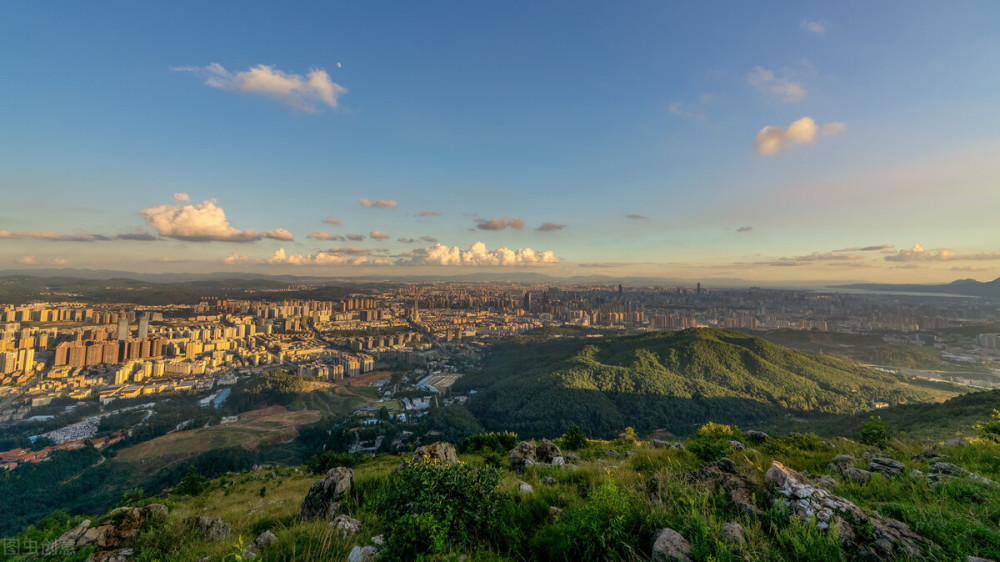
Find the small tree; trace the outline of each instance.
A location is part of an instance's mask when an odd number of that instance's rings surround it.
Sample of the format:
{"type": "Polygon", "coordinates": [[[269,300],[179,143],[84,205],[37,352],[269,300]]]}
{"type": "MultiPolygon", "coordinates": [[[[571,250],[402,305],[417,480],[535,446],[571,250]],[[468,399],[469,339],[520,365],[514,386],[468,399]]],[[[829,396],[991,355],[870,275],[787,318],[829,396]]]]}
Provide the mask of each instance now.
{"type": "Polygon", "coordinates": [[[183,478],[175,489],[175,493],[181,495],[198,495],[204,490],[205,484],[207,479],[199,473],[197,468],[193,465],[189,465],[183,478]]]}
{"type": "Polygon", "coordinates": [[[860,433],[859,440],[863,444],[880,447],[885,447],[888,443],[890,435],[886,425],[883,421],[880,416],[871,416],[862,426],[860,433]]]}
{"type": "Polygon", "coordinates": [[[622,437],[623,441],[627,443],[636,443],[637,439],[635,431],[633,427],[626,427],[622,437]]]}
{"type": "Polygon", "coordinates": [[[566,432],[563,436],[563,443],[564,447],[570,450],[578,450],[587,446],[588,441],[586,435],[580,426],[574,422],[570,424],[566,432]]]}

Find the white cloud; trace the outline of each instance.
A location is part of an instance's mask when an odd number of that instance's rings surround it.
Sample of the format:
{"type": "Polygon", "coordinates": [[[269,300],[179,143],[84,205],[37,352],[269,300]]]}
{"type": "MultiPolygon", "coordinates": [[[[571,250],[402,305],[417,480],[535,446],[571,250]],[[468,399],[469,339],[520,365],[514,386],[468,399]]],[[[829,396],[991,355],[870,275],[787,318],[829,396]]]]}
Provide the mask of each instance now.
{"type": "Polygon", "coordinates": [[[239,230],[232,227],[228,221],[222,208],[218,207],[212,199],[196,205],[162,205],[140,211],[146,222],[162,236],[180,240],[201,242],[206,241],[250,242],[260,239],[262,235],[253,230],[239,230]]]}
{"type": "Polygon", "coordinates": [[[825,23],[820,20],[812,20],[808,18],[803,18],[799,26],[801,30],[820,35],[824,35],[826,30],[825,23]]]}
{"type": "Polygon", "coordinates": [[[246,263],[250,260],[244,255],[241,255],[235,252],[232,253],[232,254],[223,259],[223,262],[227,264],[235,264],[246,263]]]}
{"type": "Polygon", "coordinates": [[[173,197],[174,197],[175,202],[188,202],[191,200],[189,195],[186,193],[174,193],[173,197]]]}
{"type": "Polygon", "coordinates": [[[369,235],[371,239],[376,240],[385,240],[390,238],[389,235],[373,229],[369,235]]]}
{"type": "Polygon", "coordinates": [[[335,247],[328,250],[322,251],[312,254],[303,255],[299,254],[288,255],[283,248],[275,251],[271,258],[264,261],[269,264],[283,264],[301,266],[314,265],[391,265],[390,260],[369,256],[367,250],[356,248],[344,249],[335,247]]]}
{"type": "Polygon", "coordinates": [[[283,228],[279,228],[272,230],[266,231],[262,233],[262,237],[281,241],[291,241],[295,238],[289,231],[283,228]]]}
{"type": "Polygon", "coordinates": [[[388,209],[397,207],[396,201],[392,200],[381,200],[371,201],[367,199],[360,199],[359,202],[362,207],[369,208],[373,208],[388,209]]]}
{"type": "Polygon", "coordinates": [[[536,251],[530,248],[525,248],[514,250],[506,248],[500,248],[490,251],[483,242],[476,242],[467,251],[457,247],[451,247],[438,244],[408,253],[397,263],[409,265],[477,266],[525,266],[548,265],[559,263],[561,259],[556,257],[552,251],[536,251]]]}
{"type": "Polygon", "coordinates": [[[884,258],[886,261],[905,262],[932,261],[970,261],[993,260],[1000,260],[1000,252],[984,252],[976,254],[960,254],[948,249],[926,250],[919,244],[915,244],[910,250],[899,250],[897,254],[888,255],[884,258]]]}
{"type": "Polygon", "coordinates": [[[760,130],[753,143],[756,150],[763,155],[773,155],[787,148],[800,144],[812,144],[819,135],[830,136],[838,134],[847,129],[847,124],[836,122],[825,125],[821,131],[819,127],[811,117],[804,117],[789,125],[787,129],[776,126],[767,126],[760,130]]]}
{"type": "Polygon", "coordinates": [[[273,98],[295,109],[315,113],[322,104],[336,109],[339,96],[347,92],[345,88],[333,82],[327,72],[321,69],[313,69],[305,76],[297,74],[286,73],[271,66],[262,64],[252,67],[248,71],[230,72],[217,62],[204,67],[180,67],[173,70],[190,72],[203,79],[207,85],[218,89],[262,95],[273,98]]]}
{"type": "Polygon", "coordinates": [[[799,102],[805,97],[805,89],[801,84],[792,80],[786,76],[777,76],[775,72],[756,65],[747,76],[748,84],[764,94],[785,102],[799,102]]]}
{"type": "Polygon", "coordinates": [[[332,217],[326,217],[322,222],[324,223],[333,225],[338,226],[342,224],[342,223],[341,219],[336,218],[332,217]]]}

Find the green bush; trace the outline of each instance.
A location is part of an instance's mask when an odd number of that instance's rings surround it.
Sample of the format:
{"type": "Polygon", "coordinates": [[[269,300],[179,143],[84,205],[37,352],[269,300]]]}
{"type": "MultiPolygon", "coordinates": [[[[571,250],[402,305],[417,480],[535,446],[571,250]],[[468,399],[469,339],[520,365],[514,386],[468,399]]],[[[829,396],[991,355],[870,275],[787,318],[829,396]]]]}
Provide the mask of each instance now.
{"type": "Polygon", "coordinates": [[[314,455],[305,461],[305,466],[311,473],[321,475],[326,473],[332,468],[342,466],[352,468],[358,465],[363,459],[363,457],[346,453],[327,451],[321,454],[314,455]]]}
{"type": "Polygon", "coordinates": [[[888,443],[890,436],[888,428],[880,416],[871,416],[862,426],[859,437],[859,441],[864,444],[884,448],[888,443]]]}
{"type": "Polygon", "coordinates": [[[636,558],[636,537],[640,535],[643,519],[637,498],[623,490],[611,479],[606,479],[590,494],[581,508],[568,511],[553,524],[541,529],[532,541],[534,558],[552,560],[624,560],[636,558]]]}
{"type": "Polygon", "coordinates": [[[463,439],[459,442],[458,449],[458,453],[470,453],[483,451],[485,449],[489,449],[501,454],[505,454],[512,449],[518,442],[518,434],[508,431],[498,432],[480,433],[469,436],[463,439]]]}
{"type": "Polygon", "coordinates": [[[440,552],[448,547],[469,549],[482,546],[494,539],[496,530],[493,526],[504,496],[497,490],[501,472],[493,467],[475,467],[462,463],[451,465],[432,461],[428,462],[409,463],[386,481],[375,510],[384,516],[385,545],[383,557],[389,560],[413,560],[440,552]]]}
{"type": "Polygon", "coordinates": [[[568,428],[562,439],[563,445],[566,449],[573,450],[578,450],[587,446],[588,442],[586,434],[583,431],[581,427],[574,422],[568,428]]]}
{"type": "Polygon", "coordinates": [[[727,456],[734,450],[731,442],[738,439],[743,435],[733,426],[709,422],[698,429],[695,433],[695,437],[689,443],[687,448],[700,459],[706,461],[712,461],[727,456]]]}
{"type": "Polygon", "coordinates": [[[1000,440],[1000,410],[994,409],[989,420],[977,422],[975,427],[983,438],[995,440],[1000,440]]]}
{"type": "Polygon", "coordinates": [[[199,473],[197,467],[193,465],[188,465],[185,475],[173,491],[178,495],[199,495],[206,487],[207,479],[199,473]]]}

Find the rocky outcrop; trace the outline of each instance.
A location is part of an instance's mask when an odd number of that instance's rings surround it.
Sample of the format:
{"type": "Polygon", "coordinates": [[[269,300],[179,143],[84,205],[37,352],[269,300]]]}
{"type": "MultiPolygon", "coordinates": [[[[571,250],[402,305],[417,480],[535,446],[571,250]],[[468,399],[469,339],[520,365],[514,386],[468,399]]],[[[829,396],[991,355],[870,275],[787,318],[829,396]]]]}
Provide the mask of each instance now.
{"type": "Polygon", "coordinates": [[[214,519],[205,516],[201,516],[196,519],[195,525],[196,529],[211,541],[219,542],[228,540],[231,534],[231,527],[218,517],[214,519]]]}
{"type": "Polygon", "coordinates": [[[674,442],[656,439],[652,439],[651,443],[654,448],[667,448],[677,450],[684,450],[684,445],[679,442],[674,442]]]}
{"type": "Polygon", "coordinates": [[[748,440],[755,444],[759,444],[764,442],[769,439],[769,435],[763,431],[753,430],[749,430],[744,433],[748,440]]]}
{"type": "Polygon", "coordinates": [[[64,549],[79,549],[93,546],[95,549],[89,560],[100,562],[110,562],[131,559],[133,555],[132,540],[143,528],[162,523],[168,512],[168,508],[160,503],[141,507],[121,507],[111,511],[103,523],[93,528],[90,520],[83,521],[78,526],[59,537],[54,544],[64,549]]]}
{"type": "Polygon", "coordinates": [[[436,460],[451,465],[458,463],[458,457],[455,448],[452,444],[445,442],[438,442],[428,445],[419,447],[413,452],[412,459],[413,462],[436,460]]]}
{"type": "Polygon", "coordinates": [[[329,519],[337,509],[337,502],[352,490],[354,477],[352,469],[345,467],[337,467],[329,470],[324,478],[313,483],[302,503],[300,514],[301,519],[329,519]]]}
{"type": "Polygon", "coordinates": [[[763,513],[762,509],[757,505],[757,501],[766,497],[767,493],[751,481],[739,473],[735,464],[732,460],[724,458],[713,462],[688,476],[691,481],[712,486],[721,486],[729,495],[738,508],[749,514],[759,515],[763,513]]]}
{"type": "Polygon", "coordinates": [[[764,477],[777,496],[785,498],[793,512],[804,521],[815,519],[817,527],[826,531],[832,523],[838,526],[846,548],[851,551],[855,558],[866,559],[922,559],[931,543],[911,530],[902,522],[875,514],[869,515],[850,501],[814,485],[801,474],[774,461],[764,477]]]}
{"type": "Polygon", "coordinates": [[[537,464],[543,464],[555,466],[561,466],[565,465],[565,459],[559,447],[549,440],[543,440],[540,444],[533,441],[523,441],[517,444],[509,453],[510,470],[522,470],[523,468],[537,464]]]}
{"type": "Polygon", "coordinates": [[[865,484],[871,479],[871,472],[853,467],[847,467],[842,470],[842,474],[846,480],[856,483],[865,484]]]}
{"type": "Polygon", "coordinates": [[[887,477],[895,477],[901,475],[905,469],[905,466],[901,463],[893,459],[886,457],[875,456],[870,459],[868,470],[872,472],[877,472],[882,474],[887,477]]]}
{"type": "Polygon", "coordinates": [[[692,548],[690,544],[680,533],[669,528],[663,528],[658,531],[654,537],[652,549],[652,560],[656,562],[679,561],[691,561],[692,548]]]}

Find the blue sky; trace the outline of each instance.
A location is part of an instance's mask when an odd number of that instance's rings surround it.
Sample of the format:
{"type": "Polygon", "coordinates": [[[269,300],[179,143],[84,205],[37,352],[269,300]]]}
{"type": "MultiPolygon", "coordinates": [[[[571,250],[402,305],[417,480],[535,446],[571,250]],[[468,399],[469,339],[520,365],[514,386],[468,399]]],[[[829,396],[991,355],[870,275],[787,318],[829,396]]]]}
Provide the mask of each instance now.
{"type": "Polygon", "coordinates": [[[6,6],[0,36],[0,268],[84,267],[150,271],[249,271],[335,275],[530,269],[557,275],[594,274],[773,280],[855,279],[925,281],[1000,277],[996,213],[1000,205],[1000,55],[1000,3],[899,2],[353,3],[27,3],[6,6]],[[393,201],[393,208],[362,207],[360,199],[393,201]]]}

